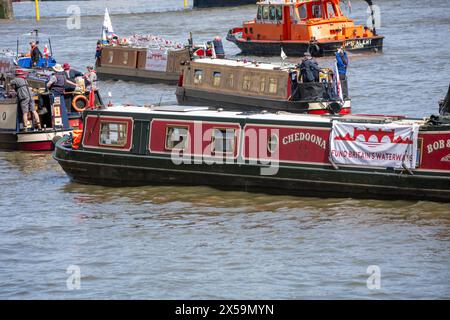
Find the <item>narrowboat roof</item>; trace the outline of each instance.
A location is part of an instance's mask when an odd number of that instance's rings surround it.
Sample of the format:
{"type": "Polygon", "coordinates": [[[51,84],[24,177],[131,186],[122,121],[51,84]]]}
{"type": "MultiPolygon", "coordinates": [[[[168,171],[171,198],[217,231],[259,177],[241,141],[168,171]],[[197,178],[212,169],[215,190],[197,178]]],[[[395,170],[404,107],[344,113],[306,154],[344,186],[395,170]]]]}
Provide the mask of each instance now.
{"type": "Polygon", "coordinates": [[[192,63],[199,64],[204,64],[221,66],[242,67],[252,69],[271,70],[280,71],[288,71],[289,69],[294,67],[294,65],[288,65],[282,66],[270,63],[264,63],[252,61],[239,60],[221,59],[217,59],[206,58],[202,59],[196,60],[192,63]]]}
{"type": "Polygon", "coordinates": [[[239,119],[250,119],[254,120],[300,122],[321,123],[329,123],[335,120],[350,122],[377,123],[388,123],[424,125],[427,122],[423,119],[419,119],[405,118],[400,116],[378,115],[347,115],[343,116],[335,115],[324,115],[302,114],[283,112],[257,112],[229,111],[213,108],[204,107],[182,106],[175,105],[173,106],[114,106],[99,110],[101,112],[107,111],[108,112],[130,114],[140,114],[176,116],[184,115],[190,117],[228,119],[232,118],[239,119]]]}

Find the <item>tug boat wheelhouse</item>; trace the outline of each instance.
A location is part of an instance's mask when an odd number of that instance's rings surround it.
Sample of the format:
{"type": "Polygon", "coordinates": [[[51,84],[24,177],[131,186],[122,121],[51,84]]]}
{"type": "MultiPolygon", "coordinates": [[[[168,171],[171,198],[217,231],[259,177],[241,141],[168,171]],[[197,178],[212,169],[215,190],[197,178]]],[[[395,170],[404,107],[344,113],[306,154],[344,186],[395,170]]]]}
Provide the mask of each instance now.
{"type": "MultiPolygon", "coordinates": [[[[288,56],[299,56],[308,51],[314,56],[333,55],[342,44],[350,51],[381,51],[383,44],[383,36],[377,35],[375,28],[370,29],[361,25],[355,25],[352,20],[343,15],[340,6],[340,0],[305,0],[287,1],[262,1],[257,3],[257,15],[255,19],[244,23],[242,27],[235,28],[229,31],[226,39],[238,45],[243,54],[262,55],[280,55],[281,47],[288,56]]],[[[369,4],[372,9],[372,1],[366,0],[369,4]]],[[[374,19],[372,10],[372,21],[374,19]]]]}
{"type": "MultiPolygon", "coordinates": [[[[279,66],[274,64],[220,59],[202,59],[193,61],[183,67],[183,73],[176,91],[178,103],[184,105],[201,105],[252,111],[259,110],[286,111],[298,113],[323,114],[349,114],[351,110],[351,101],[348,97],[348,92],[344,93],[342,101],[336,91],[336,79],[332,78],[330,69],[324,69],[319,82],[301,82],[299,66],[279,66]]],[[[343,87],[339,84],[340,91],[343,87]]]]}
{"type": "Polygon", "coordinates": [[[113,186],[128,186],[154,184],[210,185],[221,188],[228,188],[286,194],[373,198],[409,199],[450,201],[450,119],[444,116],[432,117],[428,120],[410,119],[398,116],[369,116],[365,115],[327,116],[285,113],[266,113],[212,110],[205,107],[172,106],[156,107],[145,107],[119,106],[100,110],[86,111],[84,115],[84,131],[80,134],[65,137],[57,143],[53,156],[72,179],[77,182],[113,186]]]}

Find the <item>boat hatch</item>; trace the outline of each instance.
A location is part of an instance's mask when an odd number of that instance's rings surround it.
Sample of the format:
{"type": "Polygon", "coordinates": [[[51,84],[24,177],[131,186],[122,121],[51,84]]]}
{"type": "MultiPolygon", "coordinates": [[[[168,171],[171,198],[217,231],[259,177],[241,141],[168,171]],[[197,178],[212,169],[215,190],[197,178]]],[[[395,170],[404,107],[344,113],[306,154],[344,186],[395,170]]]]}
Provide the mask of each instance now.
{"type": "Polygon", "coordinates": [[[179,112],[186,112],[201,111],[205,111],[209,109],[209,107],[196,107],[190,106],[172,105],[170,106],[157,106],[152,108],[152,110],[159,111],[179,112]]]}

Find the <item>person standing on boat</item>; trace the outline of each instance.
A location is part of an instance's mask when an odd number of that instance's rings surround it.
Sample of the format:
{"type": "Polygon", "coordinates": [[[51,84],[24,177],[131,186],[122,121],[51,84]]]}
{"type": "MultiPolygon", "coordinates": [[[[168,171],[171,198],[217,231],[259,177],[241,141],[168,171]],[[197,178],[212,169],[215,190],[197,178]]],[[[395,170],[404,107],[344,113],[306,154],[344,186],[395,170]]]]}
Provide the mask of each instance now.
{"type": "Polygon", "coordinates": [[[84,77],[86,84],[87,91],[96,91],[97,89],[97,77],[96,72],[93,67],[94,66],[87,66],[87,71],[88,71],[84,76],[84,77]]]}
{"type": "Polygon", "coordinates": [[[102,52],[103,48],[102,43],[103,42],[99,41],[97,43],[95,56],[96,62],[96,66],[99,67],[101,66],[101,62],[102,52]]]}
{"type": "Polygon", "coordinates": [[[34,68],[38,66],[40,60],[43,56],[38,46],[39,42],[34,43],[34,41],[31,46],[31,55],[32,67],[34,68]]]}
{"type": "Polygon", "coordinates": [[[50,78],[46,86],[50,91],[53,95],[54,97],[63,96],[64,94],[66,83],[66,77],[64,73],[64,70],[60,64],[56,64],[52,69],[53,69],[54,73],[50,78]]]}
{"type": "Polygon", "coordinates": [[[64,63],[63,65],[64,73],[66,80],[65,90],[68,91],[75,91],[77,86],[76,82],[76,78],[79,77],[83,77],[83,73],[74,69],[71,69],[71,67],[69,63],[64,63]]]}
{"type": "Polygon", "coordinates": [[[336,53],[336,61],[340,80],[342,88],[343,98],[346,99],[348,98],[348,88],[347,79],[346,75],[349,62],[348,58],[347,53],[344,46],[341,46],[336,53]]]}
{"type": "Polygon", "coordinates": [[[24,71],[20,69],[15,71],[15,77],[10,83],[11,88],[16,92],[17,99],[18,105],[21,109],[23,120],[23,130],[27,130],[28,126],[28,118],[30,112],[34,120],[35,127],[39,130],[41,129],[40,119],[38,114],[35,109],[35,106],[33,98],[33,94],[26,79],[26,75],[24,71]]]}
{"type": "Polygon", "coordinates": [[[318,65],[318,64],[308,51],[304,53],[304,58],[300,65],[300,70],[303,82],[319,82],[319,77],[321,70],[318,65]]]}

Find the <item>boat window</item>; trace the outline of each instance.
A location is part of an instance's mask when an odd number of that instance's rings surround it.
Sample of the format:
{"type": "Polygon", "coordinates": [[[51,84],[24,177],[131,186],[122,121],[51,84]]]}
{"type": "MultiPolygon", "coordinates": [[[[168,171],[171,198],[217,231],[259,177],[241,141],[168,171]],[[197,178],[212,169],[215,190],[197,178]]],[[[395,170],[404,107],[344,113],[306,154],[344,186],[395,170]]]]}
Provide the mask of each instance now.
{"type": "Polygon", "coordinates": [[[332,18],[336,16],[336,14],[334,10],[333,4],[331,3],[327,3],[327,8],[328,18],[332,18]]]}
{"type": "Polygon", "coordinates": [[[307,11],[306,6],[307,5],[303,4],[299,7],[299,11],[300,19],[302,19],[303,20],[307,18],[307,11]]]}
{"type": "Polygon", "coordinates": [[[275,21],[276,19],[276,7],[274,6],[270,6],[269,9],[269,18],[271,21],[275,21]]]}
{"type": "Polygon", "coordinates": [[[224,129],[220,128],[215,128],[213,132],[212,140],[212,152],[215,153],[233,154],[235,146],[235,129],[229,129],[231,128],[224,129]]]}
{"type": "Polygon", "coordinates": [[[265,92],[266,82],[266,78],[264,77],[262,77],[260,81],[260,92],[265,92]]]}
{"type": "Polygon", "coordinates": [[[100,140],[99,143],[101,146],[105,146],[124,147],[127,142],[128,123],[106,122],[101,122],[100,140]]]}
{"type": "Polygon", "coordinates": [[[128,52],[124,52],[123,59],[123,64],[126,65],[128,64],[129,53],[128,52]]]}
{"type": "Polygon", "coordinates": [[[313,18],[322,18],[321,7],[321,5],[313,5],[312,8],[313,18]]]}
{"type": "Polygon", "coordinates": [[[264,20],[268,20],[269,18],[269,6],[263,6],[263,18],[264,20]]]}
{"type": "Polygon", "coordinates": [[[263,6],[258,6],[257,15],[257,20],[262,20],[263,18],[263,6]]]}
{"type": "Polygon", "coordinates": [[[166,137],[165,148],[168,150],[184,150],[187,148],[187,144],[189,131],[187,126],[168,126],[166,129],[166,137]]]}
{"type": "Polygon", "coordinates": [[[213,75],[213,86],[215,87],[219,87],[221,83],[221,72],[214,72],[213,75]]]}
{"type": "Polygon", "coordinates": [[[203,70],[197,69],[196,69],[194,73],[194,84],[200,84],[202,83],[203,75],[203,70]]]}
{"type": "Polygon", "coordinates": [[[269,93],[274,94],[276,94],[278,90],[278,82],[276,78],[269,78],[269,93]]]}
{"type": "Polygon", "coordinates": [[[235,74],[231,73],[228,75],[227,82],[227,86],[230,88],[234,88],[234,75],[235,74]]]}
{"type": "Polygon", "coordinates": [[[276,152],[277,149],[279,144],[279,140],[277,135],[275,134],[270,134],[272,135],[268,138],[268,142],[267,144],[268,148],[268,152],[272,154],[276,152]]]}
{"type": "Polygon", "coordinates": [[[243,81],[243,90],[248,91],[251,89],[251,76],[249,75],[245,75],[243,81]]]}
{"type": "Polygon", "coordinates": [[[111,64],[113,63],[114,55],[114,53],[111,49],[108,53],[108,63],[111,64]]]}
{"type": "Polygon", "coordinates": [[[282,21],[283,19],[282,8],[284,7],[280,6],[276,6],[276,20],[278,21],[282,21]]]}

